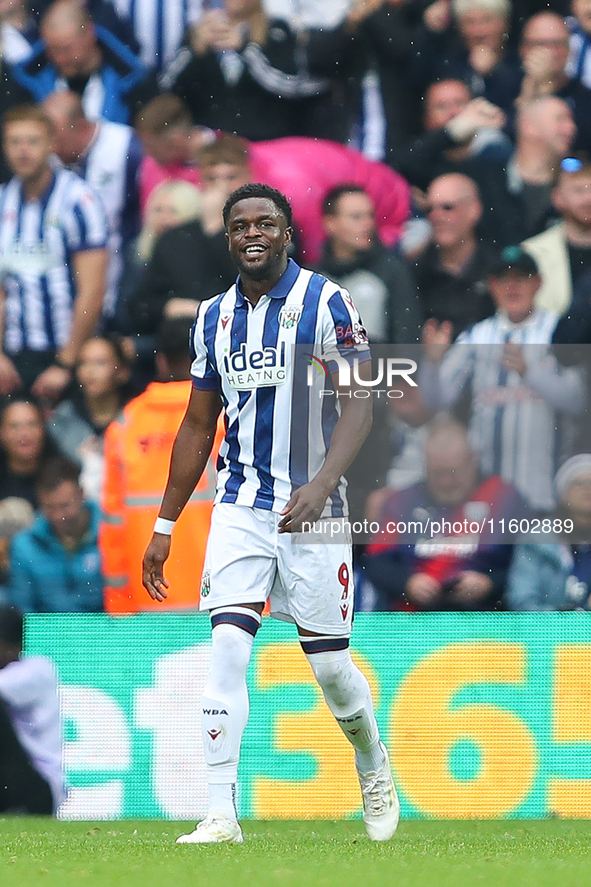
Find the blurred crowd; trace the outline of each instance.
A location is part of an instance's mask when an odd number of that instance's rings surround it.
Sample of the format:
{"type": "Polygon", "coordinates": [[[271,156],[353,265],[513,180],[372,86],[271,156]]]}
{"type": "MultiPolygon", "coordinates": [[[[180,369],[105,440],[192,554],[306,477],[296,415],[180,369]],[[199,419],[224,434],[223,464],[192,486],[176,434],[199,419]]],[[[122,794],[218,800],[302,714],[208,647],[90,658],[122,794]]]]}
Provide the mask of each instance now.
{"type": "MultiPolygon", "coordinates": [[[[591,475],[589,389],[591,330],[591,0],[305,0],[0,0],[1,77],[0,256],[2,339],[0,375],[0,596],[23,612],[143,612],[155,607],[141,586],[140,566],[165,484],[172,443],[191,387],[188,333],[199,303],[231,286],[237,274],[229,259],[220,211],[231,190],[257,180],[283,191],[294,207],[294,258],[349,289],[373,345],[391,345],[417,362],[414,384],[403,383],[397,396],[378,399],[368,452],[350,470],[355,515],[370,520],[371,534],[355,546],[359,608],[369,610],[587,609],[591,607],[591,475]],[[434,536],[406,533],[406,522],[430,520],[445,528],[434,536]]],[[[216,479],[213,459],[175,530],[169,569],[170,597],[158,609],[195,609],[216,479]]]]}

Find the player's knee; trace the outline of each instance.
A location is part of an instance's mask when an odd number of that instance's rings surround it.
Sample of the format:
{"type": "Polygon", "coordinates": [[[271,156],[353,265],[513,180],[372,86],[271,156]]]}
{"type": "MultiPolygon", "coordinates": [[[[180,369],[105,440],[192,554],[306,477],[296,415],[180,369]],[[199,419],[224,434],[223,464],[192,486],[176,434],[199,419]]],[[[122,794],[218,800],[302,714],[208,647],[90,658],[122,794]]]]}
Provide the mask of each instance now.
{"type": "Polygon", "coordinates": [[[350,684],[352,671],[355,667],[352,661],[349,648],[334,650],[324,650],[316,652],[307,652],[305,643],[301,644],[318,683],[326,696],[338,703],[345,700],[348,694],[348,688],[350,684]]]}
{"type": "Polygon", "coordinates": [[[212,631],[212,660],[222,659],[227,668],[246,670],[250,659],[252,644],[251,640],[244,634],[243,630],[232,626],[222,625],[212,631]]]}
{"type": "Polygon", "coordinates": [[[239,608],[215,610],[212,614],[212,653],[210,679],[216,684],[230,690],[236,682],[241,683],[245,677],[251,655],[254,637],[260,624],[260,617],[255,612],[234,612],[239,608]]]}

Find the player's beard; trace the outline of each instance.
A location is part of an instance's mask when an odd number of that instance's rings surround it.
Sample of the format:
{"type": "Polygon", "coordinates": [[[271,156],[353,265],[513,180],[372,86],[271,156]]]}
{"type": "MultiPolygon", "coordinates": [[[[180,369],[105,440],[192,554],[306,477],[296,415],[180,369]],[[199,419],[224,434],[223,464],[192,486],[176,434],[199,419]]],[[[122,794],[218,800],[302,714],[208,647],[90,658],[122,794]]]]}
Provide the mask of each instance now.
{"type": "Polygon", "coordinates": [[[273,254],[269,253],[263,263],[254,267],[242,261],[241,256],[237,262],[237,266],[241,275],[254,281],[262,281],[272,276],[274,272],[281,263],[282,255],[273,254]]]}

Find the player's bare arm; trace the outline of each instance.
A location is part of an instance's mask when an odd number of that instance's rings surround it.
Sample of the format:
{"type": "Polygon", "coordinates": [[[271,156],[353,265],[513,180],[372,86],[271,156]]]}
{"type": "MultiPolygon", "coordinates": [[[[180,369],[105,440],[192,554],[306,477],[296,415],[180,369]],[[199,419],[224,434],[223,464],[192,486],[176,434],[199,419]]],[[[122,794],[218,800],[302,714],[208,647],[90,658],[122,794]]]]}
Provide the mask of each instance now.
{"type": "MultiPolygon", "coordinates": [[[[359,451],[370,430],[372,422],[372,399],[364,397],[345,396],[339,401],[342,405],[342,413],[335,427],[323,467],[313,480],[296,490],[282,512],[282,518],[279,524],[279,533],[297,532],[304,522],[314,523],[321,515],[328,497],[337,486],[341,477],[346,471],[359,451]]],[[[359,378],[371,380],[371,361],[359,365],[359,378]]],[[[353,383],[350,388],[351,395],[359,386],[353,383]]],[[[336,375],[333,379],[336,391],[338,388],[338,377],[336,375]]]]}
{"type": "MultiPolygon", "coordinates": [[[[193,388],[186,413],[176,437],[172,452],[170,470],[159,516],[167,520],[175,521],[182,511],[200,479],[210,455],[215,435],[217,420],[222,407],[219,391],[204,391],[193,388]]],[[[145,554],[143,564],[143,585],[153,599],[160,601],[165,600],[168,584],[162,572],[169,554],[171,537],[155,532],[145,554]]]]}

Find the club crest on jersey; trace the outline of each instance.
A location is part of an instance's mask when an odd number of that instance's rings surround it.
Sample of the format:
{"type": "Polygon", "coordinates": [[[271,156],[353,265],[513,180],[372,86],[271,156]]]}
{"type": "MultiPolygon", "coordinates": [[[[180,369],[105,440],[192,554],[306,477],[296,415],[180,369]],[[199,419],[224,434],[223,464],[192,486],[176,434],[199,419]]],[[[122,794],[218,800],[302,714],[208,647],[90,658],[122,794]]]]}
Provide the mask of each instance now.
{"type": "Polygon", "coordinates": [[[240,349],[229,354],[223,356],[223,367],[229,385],[236,390],[251,390],[261,387],[277,386],[283,384],[287,380],[286,347],[283,341],[279,348],[268,346],[264,348],[253,350],[247,350],[246,343],[242,343],[240,349]]]}
{"type": "Polygon", "coordinates": [[[203,574],[201,586],[201,597],[204,598],[208,596],[211,590],[211,578],[210,571],[206,570],[203,574]]]}
{"type": "Polygon", "coordinates": [[[301,318],[303,309],[303,305],[284,305],[279,312],[279,325],[286,329],[291,329],[298,323],[301,318]]]}

